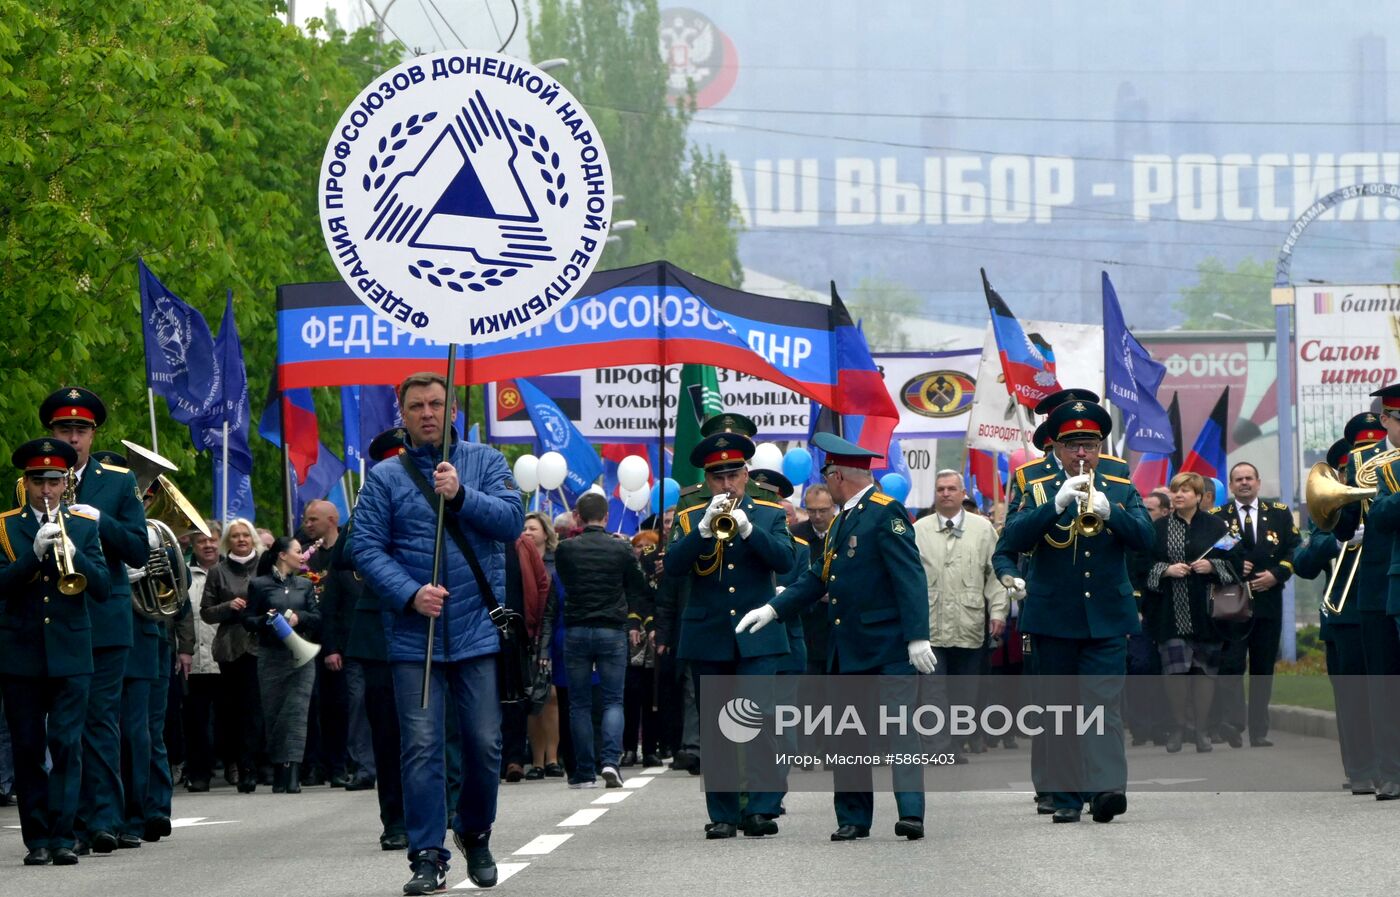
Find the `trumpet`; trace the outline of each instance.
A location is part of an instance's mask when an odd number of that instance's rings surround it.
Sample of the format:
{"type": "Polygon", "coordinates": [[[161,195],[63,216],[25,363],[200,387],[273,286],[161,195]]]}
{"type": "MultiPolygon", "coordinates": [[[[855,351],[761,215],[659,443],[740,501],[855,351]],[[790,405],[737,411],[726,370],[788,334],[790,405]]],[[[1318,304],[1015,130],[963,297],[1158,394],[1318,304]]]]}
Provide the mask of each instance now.
{"type": "MultiPolygon", "coordinates": [[[[1075,525],[1080,533],[1088,537],[1096,536],[1102,531],[1104,524],[1103,519],[1093,511],[1093,501],[1095,494],[1093,483],[1092,472],[1089,472],[1090,478],[1078,502],[1078,511],[1075,521],[1075,525]]],[[[1084,461],[1081,459],[1079,472],[1082,476],[1086,473],[1084,461]]]]}
{"type": "MultiPolygon", "coordinates": [[[[69,548],[70,543],[66,531],[66,527],[63,518],[61,501],[55,517],[60,530],[59,538],[53,545],[52,550],[59,575],[58,587],[61,593],[69,596],[80,594],[86,589],[86,577],[75,570],[69,548]]],[[[52,513],[52,508],[45,497],[45,510],[47,515],[52,513]]]]}
{"type": "Polygon", "coordinates": [[[737,533],[737,524],[732,512],[737,507],[739,499],[732,496],[727,503],[715,514],[710,523],[710,527],[716,541],[722,544],[731,541],[737,533]]]}

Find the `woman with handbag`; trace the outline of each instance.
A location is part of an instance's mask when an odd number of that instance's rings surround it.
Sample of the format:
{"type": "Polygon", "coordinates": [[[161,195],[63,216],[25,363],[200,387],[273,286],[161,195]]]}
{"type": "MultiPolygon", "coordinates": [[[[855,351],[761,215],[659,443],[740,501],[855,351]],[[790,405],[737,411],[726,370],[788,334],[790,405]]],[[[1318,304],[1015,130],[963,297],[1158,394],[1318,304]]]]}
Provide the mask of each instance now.
{"type": "Polygon", "coordinates": [[[1143,623],[1158,645],[1172,722],[1165,750],[1174,753],[1181,749],[1187,718],[1186,710],[1189,696],[1194,710],[1196,751],[1212,751],[1207,725],[1224,642],[1212,618],[1212,592],[1217,589],[1243,588],[1242,550],[1223,520],[1202,511],[1201,503],[1206,489],[1204,479],[1196,473],[1180,473],[1170,481],[1172,513],[1155,521],[1156,541],[1143,607],[1143,623]]]}
{"type": "Polygon", "coordinates": [[[273,793],[300,793],[300,764],[305,751],[308,713],[315,676],[315,663],[299,663],[277,634],[273,624],[274,617],[283,616],[294,632],[306,638],[314,637],[319,630],[320,614],[311,580],[299,575],[303,561],[300,545],[294,537],[279,537],[259,560],[258,575],[249,584],[248,603],[242,614],[243,627],[256,636],[259,648],[258,681],[267,739],[267,750],[274,767],[273,793]]]}
{"type": "Polygon", "coordinates": [[[565,771],[561,761],[561,741],[565,735],[560,728],[559,688],[567,688],[562,660],[563,650],[563,597],[554,566],[554,553],[560,540],[549,517],[541,512],[530,512],[525,518],[523,537],[530,539],[542,557],[549,583],[544,619],[535,641],[537,678],[532,691],[532,711],[526,723],[533,763],[525,775],[525,779],[538,780],[547,777],[564,777],[565,771]]]}
{"type": "Polygon", "coordinates": [[[264,731],[258,691],[257,650],[256,639],[242,627],[242,613],[247,606],[248,586],[264,548],[251,522],[238,517],[225,526],[220,545],[221,559],[209,573],[204,587],[199,610],[201,620],[217,627],[211,651],[220,671],[215,712],[225,730],[231,733],[236,745],[225,758],[225,779],[242,793],[253,793],[259,781],[258,758],[263,745],[264,731]]]}

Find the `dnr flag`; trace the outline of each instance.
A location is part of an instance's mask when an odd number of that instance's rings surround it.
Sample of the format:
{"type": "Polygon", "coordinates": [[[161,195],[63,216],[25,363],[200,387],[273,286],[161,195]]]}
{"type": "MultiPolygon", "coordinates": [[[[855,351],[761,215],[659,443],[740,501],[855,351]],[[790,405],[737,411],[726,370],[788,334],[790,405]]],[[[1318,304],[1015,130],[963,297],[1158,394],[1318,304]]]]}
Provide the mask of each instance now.
{"type": "Polygon", "coordinates": [[[984,269],[980,270],[992,321],[994,334],[1008,391],[1018,403],[1032,410],[1045,397],[1062,389],[1055,374],[1055,362],[1051,346],[1037,334],[1028,335],[1000,295],[991,287],[984,269]]]}

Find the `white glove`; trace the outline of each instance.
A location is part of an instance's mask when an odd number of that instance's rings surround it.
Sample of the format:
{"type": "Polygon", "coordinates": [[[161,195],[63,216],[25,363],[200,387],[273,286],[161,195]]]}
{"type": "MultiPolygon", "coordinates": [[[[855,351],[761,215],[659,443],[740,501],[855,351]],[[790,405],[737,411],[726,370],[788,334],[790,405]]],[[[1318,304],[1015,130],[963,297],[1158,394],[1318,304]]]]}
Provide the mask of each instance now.
{"type": "Polygon", "coordinates": [[[36,557],[42,560],[60,536],[61,529],[57,523],[46,523],[41,526],[36,535],[33,547],[36,557]]]}
{"type": "Polygon", "coordinates": [[[1009,600],[1018,600],[1023,599],[1026,595],[1026,584],[1024,579],[1007,574],[1000,578],[1001,583],[1006,589],[1009,600]]]}
{"type": "Polygon", "coordinates": [[[931,646],[930,639],[909,641],[907,646],[909,661],[920,674],[929,674],[936,672],[937,660],[931,646]]]}
{"type": "Polygon", "coordinates": [[[1357,526],[1354,534],[1351,539],[1346,542],[1347,545],[1359,545],[1363,540],[1365,529],[1364,523],[1357,526]]]}
{"type": "Polygon", "coordinates": [[[736,526],[737,531],[741,538],[747,539],[753,530],[753,526],[746,514],[742,509],[736,507],[732,513],[736,526]]]}
{"type": "Polygon", "coordinates": [[[126,571],[128,576],[129,582],[133,584],[144,578],[147,574],[146,568],[135,568],[130,566],[126,566],[126,571]]]}
{"type": "Polygon", "coordinates": [[[1084,488],[1090,481],[1090,474],[1083,474],[1068,478],[1060,488],[1055,499],[1055,507],[1058,512],[1062,512],[1081,497],[1084,488]]]}
{"type": "Polygon", "coordinates": [[[766,604],[757,609],[747,612],[739,622],[735,630],[736,634],[747,632],[755,632],[777,619],[777,612],[770,604],[766,604]]]}
{"type": "Polygon", "coordinates": [[[69,505],[70,510],[76,512],[92,517],[96,521],[100,520],[101,513],[100,510],[88,504],[78,503],[69,505]]]}
{"type": "Polygon", "coordinates": [[[712,537],[711,523],[714,517],[719,513],[720,509],[731,500],[727,493],[722,493],[713,497],[706,510],[698,526],[698,530],[703,538],[708,538],[712,537]]]}
{"type": "Polygon", "coordinates": [[[163,544],[159,535],[154,527],[148,526],[147,528],[148,548],[152,550],[162,548],[163,544]]]}
{"type": "Polygon", "coordinates": [[[1110,519],[1111,511],[1111,504],[1106,494],[1100,491],[1096,491],[1091,502],[1091,506],[1094,513],[1104,520],[1110,519]]]}

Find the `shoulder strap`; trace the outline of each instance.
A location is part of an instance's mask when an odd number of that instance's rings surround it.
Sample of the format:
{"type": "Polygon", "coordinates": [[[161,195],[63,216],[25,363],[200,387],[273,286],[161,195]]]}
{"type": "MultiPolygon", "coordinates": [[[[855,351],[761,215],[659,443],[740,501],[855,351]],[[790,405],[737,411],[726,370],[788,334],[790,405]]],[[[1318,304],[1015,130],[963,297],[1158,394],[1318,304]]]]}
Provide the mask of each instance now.
{"type": "MultiPolygon", "coordinates": [[[[501,625],[500,617],[506,613],[498,602],[475,553],[455,517],[447,517],[445,528],[461,552],[468,561],[478,585],[479,592],[493,622],[497,625],[501,625]]],[[[410,478],[432,508],[436,507],[438,496],[429,485],[425,477],[414,465],[406,453],[399,455],[399,462],[408,473],[410,478]]]]}

